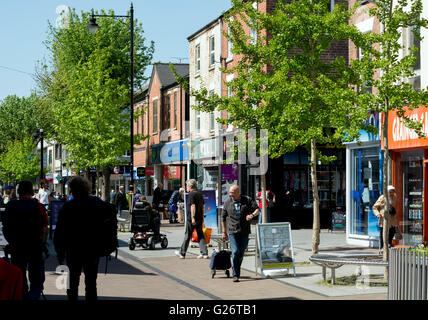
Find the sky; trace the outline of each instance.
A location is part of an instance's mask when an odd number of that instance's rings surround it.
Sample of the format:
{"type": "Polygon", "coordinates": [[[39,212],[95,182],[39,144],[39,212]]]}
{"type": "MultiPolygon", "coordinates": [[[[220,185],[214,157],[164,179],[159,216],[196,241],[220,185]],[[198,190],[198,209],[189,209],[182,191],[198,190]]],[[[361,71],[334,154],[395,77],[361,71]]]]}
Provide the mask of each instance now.
{"type": "MultiPolygon", "coordinates": [[[[48,58],[48,51],[43,42],[47,39],[48,21],[55,26],[62,5],[69,6],[78,12],[104,9],[106,11],[113,9],[116,15],[126,15],[130,8],[131,1],[116,0],[0,0],[0,44],[0,101],[9,95],[29,96],[35,87],[33,76],[37,62],[48,58]]],[[[155,50],[153,62],[177,62],[188,63],[189,49],[187,37],[206,25],[231,7],[231,0],[133,0],[134,16],[143,26],[147,46],[153,40],[155,44],[155,50]]],[[[147,72],[151,71],[151,66],[147,72]]]]}

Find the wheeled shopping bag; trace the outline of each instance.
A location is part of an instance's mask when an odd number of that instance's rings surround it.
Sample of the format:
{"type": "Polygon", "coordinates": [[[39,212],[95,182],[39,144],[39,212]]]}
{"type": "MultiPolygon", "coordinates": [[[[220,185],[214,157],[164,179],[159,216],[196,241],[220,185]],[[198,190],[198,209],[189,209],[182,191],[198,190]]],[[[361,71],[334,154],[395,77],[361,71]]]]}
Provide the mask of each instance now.
{"type": "Polygon", "coordinates": [[[214,250],[211,257],[210,264],[211,273],[211,277],[214,278],[215,275],[217,270],[224,270],[226,275],[229,279],[230,273],[229,269],[231,268],[231,251],[227,250],[214,250]]]}

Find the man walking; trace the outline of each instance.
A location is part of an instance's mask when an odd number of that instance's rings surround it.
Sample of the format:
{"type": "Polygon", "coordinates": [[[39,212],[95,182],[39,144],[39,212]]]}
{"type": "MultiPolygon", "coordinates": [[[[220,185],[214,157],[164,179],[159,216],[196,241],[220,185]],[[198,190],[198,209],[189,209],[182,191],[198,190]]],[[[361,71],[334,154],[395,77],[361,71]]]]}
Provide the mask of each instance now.
{"type": "Polygon", "coordinates": [[[101,223],[97,215],[100,199],[90,195],[90,184],[88,180],[79,176],[75,176],[71,181],[69,186],[74,197],[73,200],[66,202],[58,214],[58,218],[53,240],[59,263],[62,264],[65,260],[69,269],[69,289],[67,289],[67,296],[70,301],[76,301],[78,298],[78,288],[82,268],[85,275],[85,284],[86,300],[97,300],[97,288],[96,283],[98,270],[99,260],[96,235],[101,223]]]}
{"type": "Polygon", "coordinates": [[[200,250],[200,255],[196,258],[200,259],[203,258],[208,260],[208,251],[206,242],[203,233],[203,224],[205,213],[205,207],[203,195],[200,191],[197,190],[197,183],[195,179],[191,179],[186,182],[187,191],[189,192],[187,206],[187,215],[185,227],[185,236],[180,251],[175,251],[175,254],[180,258],[184,260],[192,234],[195,229],[197,233],[200,250]]]}
{"type": "Polygon", "coordinates": [[[251,231],[250,223],[253,218],[260,214],[260,210],[258,204],[248,196],[240,195],[240,190],[237,185],[233,185],[229,190],[230,199],[225,202],[222,213],[222,238],[225,240],[230,239],[230,243],[232,254],[233,282],[239,282],[240,274],[240,270],[246,248],[247,248],[251,231]],[[226,221],[227,225],[228,229],[226,229],[226,221]]]}
{"type": "Polygon", "coordinates": [[[38,199],[40,203],[44,206],[46,210],[48,210],[49,204],[49,194],[50,194],[48,190],[47,189],[45,184],[42,184],[38,194],[38,199]]]}
{"type": "Polygon", "coordinates": [[[129,206],[128,207],[128,202],[126,197],[125,190],[124,186],[120,186],[119,192],[116,194],[115,203],[117,210],[118,208],[118,212],[119,216],[121,216],[122,210],[127,210],[129,206]]]}
{"type": "Polygon", "coordinates": [[[12,200],[8,203],[2,216],[3,230],[4,237],[8,241],[11,254],[11,263],[21,269],[23,277],[23,287],[24,299],[31,300],[38,300],[43,290],[43,284],[45,280],[43,254],[47,236],[48,216],[44,207],[37,200],[32,198],[34,194],[32,181],[21,181],[18,188],[19,200],[12,200]],[[28,271],[30,285],[28,287],[26,273],[28,271]]]}

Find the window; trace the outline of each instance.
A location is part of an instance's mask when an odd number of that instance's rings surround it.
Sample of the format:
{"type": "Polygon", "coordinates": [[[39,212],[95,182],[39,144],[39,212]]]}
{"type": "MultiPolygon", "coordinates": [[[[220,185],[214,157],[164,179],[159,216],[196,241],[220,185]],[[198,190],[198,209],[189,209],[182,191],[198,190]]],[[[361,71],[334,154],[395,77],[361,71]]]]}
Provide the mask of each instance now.
{"type": "Polygon", "coordinates": [[[196,133],[199,134],[200,134],[201,124],[201,113],[198,109],[196,112],[196,133]]]}
{"type": "Polygon", "coordinates": [[[196,52],[195,54],[196,60],[195,64],[196,68],[196,73],[199,73],[200,71],[200,65],[201,67],[200,62],[201,64],[200,57],[200,44],[197,44],[196,47],[196,52]]]}
{"type": "MultiPolygon", "coordinates": [[[[232,51],[233,47],[233,43],[230,39],[229,37],[228,39],[228,58],[229,60],[233,59],[233,55],[232,51]]],[[[231,35],[231,29],[229,25],[228,27],[228,34],[230,38],[231,35]]]]}
{"type": "MultiPolygon", "coordinates": [[[[372,89],[371,85],[369,88],[366,84],[366,82],[364,82],[362,86],[362,90],[363,90],[368,93],[372,93],[372,89]]],[[[363,59],[364,55],[364,50],[362,48],[358,48],[358,59],[361,61],[363,59]]],[[[371,61],[371,58],[370,59],[371,61]]]]}
{"type": "Polygon", "coordinates": [[[335,4],[335,0],[330,0],[330,4],[329,2],[328,7],[329,12],[333,12],[335,4]]]}
{"type": "Polygon", "coordinates": [[[177,92],[174,92],[174,128],[177,128],[178,117],[177,106],[177,92]]]}
{"type": "Polygon", "coordinates": [[[156,100],[157,101],[153,101],[153,133],[157,133],[158,129],[158,101],[156,100]]]}
{"type": "Polygon", "coordinates": [[[420,35],[420,29],[418,28],[409,28],[408,31],[408,44],[409,48],[417,48],[417,52],[415,54],[417,59],[414,68],[413,66],[413,70],[419,70],[421,67],[421,59],[420,50],[421,48],[420,41],[415,35],[415,34],[420,35]]]}
{"type": "Polygon", "coordinates": [[[48,165],[51,166],[53,162],[53,158],[52,151],[54,150],[50,149],[49,152],[48,165]]]}
{"type": "Polygon", "coordinates": [[[250,30],[250,44],[257,44],[257,30],[252,28],[250,30]]]}
{"type": "Polygon", "coordinates": [[[55,147],[55,160],[60,160],[62,159],[61,154],[62,156],[62,148],[60,144],[56,144],[55,147]]]}
{"type": "Polygon", "coordinates": [[[212,67],[215,63],[215,40],[214,36],[211,36],[209,40],[210,59],[210,67],[212,67]]]}
{"type": "MultiPolygon", "coordinates": [[[[210,112],[209,114],[210,126],[210,131],[214,131],[215,127],[215,116],[214,112],[210,112]]],[[[211,90],[209,93],[210,96],[213,96],[214,94],[214,90],[211,90]]]]}

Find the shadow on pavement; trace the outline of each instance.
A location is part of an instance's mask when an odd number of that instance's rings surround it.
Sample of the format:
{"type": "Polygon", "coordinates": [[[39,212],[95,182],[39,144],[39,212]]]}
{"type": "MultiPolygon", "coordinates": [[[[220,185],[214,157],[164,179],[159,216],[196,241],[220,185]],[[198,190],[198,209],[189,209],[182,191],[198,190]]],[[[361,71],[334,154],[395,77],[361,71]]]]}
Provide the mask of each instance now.
{"type": "MultiPolygon", "coordinates": [[[[126,263],[121,260],[117,259],[112,256],[110,261],[108,261],[107,266],[107,274],[133,275],[143,275],[158,276],[154,273],[147,273],[140,270],[126,263]]],[[[45,262],[45,272],[53,274],[58,266],[59,266],[56,255],[51,255],[45,262]]],[[[100,274],[104,274],[106,265],[106,257],[102,257],[100,260],[98,272],[100,274]]]]}

